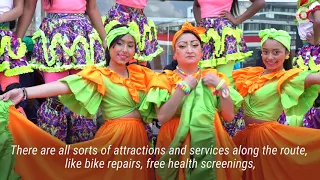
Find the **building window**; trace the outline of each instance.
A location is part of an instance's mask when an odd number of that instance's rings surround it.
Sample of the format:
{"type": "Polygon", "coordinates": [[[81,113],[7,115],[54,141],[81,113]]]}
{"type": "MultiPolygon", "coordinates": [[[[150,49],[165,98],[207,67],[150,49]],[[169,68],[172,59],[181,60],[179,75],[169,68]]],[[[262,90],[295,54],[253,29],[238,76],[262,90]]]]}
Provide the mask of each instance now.
{"type": "Polygon", "coordinates": [[[250,31],[255,31],[260,30],[260,24],[256,23],[249,23],[251,24],[247,23],[249,24],[244,24],[244,30],[247,31],[245,30],[250,31]]]}

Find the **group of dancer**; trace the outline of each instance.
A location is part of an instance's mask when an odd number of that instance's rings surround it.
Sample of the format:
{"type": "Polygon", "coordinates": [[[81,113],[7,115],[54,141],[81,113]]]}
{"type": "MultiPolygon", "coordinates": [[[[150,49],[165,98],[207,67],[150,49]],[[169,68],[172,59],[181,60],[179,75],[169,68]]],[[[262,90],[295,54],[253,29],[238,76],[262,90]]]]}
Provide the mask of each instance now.
{"type": "Polygon", "coordinates": [[[319,34],[319,2],[299,1],[298,6],[308,7],[309,29],[314,32],[305,39],[310,43],[302,48],[296,59],[297,68],[285,70],[283,64],[290,61],[291,39],[289,34],[283,30],[267,29],[260,31],[262,58],[265,67],[251,67],[233,70],[235,63],[243,61],[252,54],[247,48],[241,31],[237,26],[258,12],[266,3],[262,0],[255,0],[245,13],[237,16],[238,1],[234,0],[212,2],[199,0],[194,2],[194,12],[197,28],[187,21],[175,34],[172,41],[173,57],[177,62],[175,69],[158,73],[144,66],[144,62],[152,61],[162,50],[157,41],[155,24],[142,13],[147,1],[128,1],[116,0],[116,4],[110,10],[102,22],[95,0],[73,0],[67,3],[60,0],[42,0],[43,9],[49,13],[33,37],[35,44],[31,62],[24,57],[26,48],[19,38],[23,37],[30,23],[38,0],[6,0],[0,3],[1,40],[0,81],[3,93],[0,97],[0,146],[0,179],[143,179],[147,180],[160,179],[246,179],[250,180],[271,179],[317,179],[317,168],[320,164],[320,146],[317,142],[320,138],[319,130],[295,126],[302,126],[308,111],[315,111],[320,81],[320,74],[313,73],[318,54],[319,34]],[[227,154],[223,155],[195,154],[157,154],[154,160],[167,162],[172,161],[186,161],[191,158],[200,163],[207,161],[253,161],[256,169],[226,168],[199,167],[189,168],[147,168],[148,159],[153,159],[152,154],[106,155],[102,153],[81,155],[73,153],[74,149],[95,147],[99,150],[110,147],[125,147],[138,148],[150,146],[145,126],[151,123],[154,118],[162,124],[157,139],[156,147],[165,149],[182,147],[195,148],[216,148],[255,147],[261,149],[267,145],[273,148],[293,148],[300,146],[307,150],[307,156],[262,156],[227,154]],[[142,169],[128,168],[115,169],[111,168],[91,169],[82,167],[73,169],[65,168],[66,158],[82,161],[96,158],[100,161],[139,161],[142,169]],[[11,145],[15,144],[22,148],[64,148],[69,142],[72,151],[64,155],[57,154],[46,156],[25,155],[12,153],[11,145]],[[36,98],[47,98],[38,111],[38,124],[36,125],[27,119],[20,108],[16,109],[22,101],[36,98]],[[45,81],[43,85],[26,88],[20,88],[18,75],[30,72],[34,70],[41,71],[45,81]],[[238,133],[233,132],[227,129],[237,125],[239,110],[246,127],[238,133]],[[105,122],[98,130],[95,118],[100,109],[105,122]],[[19,18],[15,36],[6,23],[19,18]],[[292,126],[282,125],[277,122],[282,112],[283,122],[292,126]]]}

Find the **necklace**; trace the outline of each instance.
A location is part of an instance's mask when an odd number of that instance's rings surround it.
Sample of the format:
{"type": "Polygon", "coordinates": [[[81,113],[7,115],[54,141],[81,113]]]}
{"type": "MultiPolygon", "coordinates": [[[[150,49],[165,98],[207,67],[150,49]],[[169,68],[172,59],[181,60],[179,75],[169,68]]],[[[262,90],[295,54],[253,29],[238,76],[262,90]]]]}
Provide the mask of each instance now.
{"type": "MultiPolygon", "coordinates": [[[[187,74],[177,66],[176,68],[178,71],[179,72],[184,76],[188,76],[188,74],[187,74]]],[[[200,67],[198,67],[197,72],[193,74],[197,76],[200,72],[200,67]]]]}
{"type": "Polygon", "coordinates": [[[260,77],[264,75],[266,71],[265,68],[259,76],[260,77]]]}

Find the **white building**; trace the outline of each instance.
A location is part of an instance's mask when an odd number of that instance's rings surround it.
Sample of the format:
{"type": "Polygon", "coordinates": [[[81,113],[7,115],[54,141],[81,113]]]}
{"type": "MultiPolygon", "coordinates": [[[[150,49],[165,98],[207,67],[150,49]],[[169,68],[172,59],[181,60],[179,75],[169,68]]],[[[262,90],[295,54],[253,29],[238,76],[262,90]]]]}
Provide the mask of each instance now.
{"type": "MultiPolygon", "coordinates": [[[[296,25],[293,21],[295,17],[296,7],[296,1],[292,0],[266,0],[266,4],[264,8],[258,13],[253,17],[238,26],[243,30],[244,34],[244,38],[247,44],[248,48],[254,52],[253,56],[247,59],[247,61],[242,65],[246,66],[250,65],[254,65],[256,60],[259,56],[257,51],[260,49],[260,39],[258,35],[259,30],[268,28],[272,28],[281,29],[287,31],[292,37],[292,49],[295,49],[297,30],[296,25]]],[[[193,6],[189,6],[186,10],[187,17],[183,18],[172,18],[150,17],[157,25],[158,34],[158,38],[161,45],[165,51],[162,56],[154,61],[154,68],[157,69],[163,68],[163,66],[171,62],[173,53],[171,46],[171,41],[174,34],[187,19],[191,24],[195,22],[193,15],[193,6]],[[158,66],[161,64],[161,67],[158,66]]],[[[239,0],[239,7],[240,13],[244,12],[252,3],[248,0],[239,0]]]]}

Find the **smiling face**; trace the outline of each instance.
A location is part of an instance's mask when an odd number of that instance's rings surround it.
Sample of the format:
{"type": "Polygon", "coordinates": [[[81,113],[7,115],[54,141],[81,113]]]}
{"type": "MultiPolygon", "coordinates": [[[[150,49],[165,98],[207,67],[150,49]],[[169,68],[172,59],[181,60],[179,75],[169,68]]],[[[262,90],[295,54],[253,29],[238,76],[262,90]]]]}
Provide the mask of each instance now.
{"type": "Polygon", "coordinates": [[[202,57],[202,49],[201,44],[197,37],[194,34],[190,33],[183,33],[177,40],[175,46],[175,50],[174,59],[176,59],[180,65],[185,64],[190,64],[188,65],[195,64],[196,64],[196,66],[202,57]]]}
{"type": "Polygon", "coordinates": [[[262,52],[262,54],[261,54],[263,62],[266,67],[267,70],[271,72],[278,71],[282,69],[283,69],[283,64],[285,60],[286,55],[289,55],[289,53],[286,49],[281,43],[277,41],[272,39],[268,39],[263,45],[261,50],[262,52]]]}
{"type": "Polygon", "coordinates": [[[120,65],[124,65],[130,61],[133,57],[135,53],[135,41],[133,37],[129,34],[127,34],[125,35],[114,43],[111,47],[110,50],[110,54],[111,60],[115,63],[120,65]]]}

